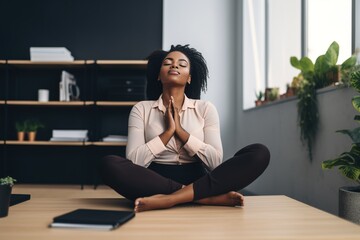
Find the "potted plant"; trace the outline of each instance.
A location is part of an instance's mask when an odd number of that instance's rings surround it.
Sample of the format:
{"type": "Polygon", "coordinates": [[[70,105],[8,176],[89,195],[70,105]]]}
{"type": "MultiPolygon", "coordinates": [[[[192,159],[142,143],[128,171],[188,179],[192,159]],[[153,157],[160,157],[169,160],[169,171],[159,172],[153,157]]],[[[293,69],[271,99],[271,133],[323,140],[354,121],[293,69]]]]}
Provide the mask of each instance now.
{"type": "MultiPolygon", "coordinates": [[[[338,130],[337,132],[343,133],[348,135],[353,141],[352,146],[349,152],[345,152],[341,154],[336,159],[327,160],[322,162],[322,169],[331,169],[334,167],[338,167],[339,171],[348,178],[356,182],[359,186],[351,187],[343,187],[339,189],[339,216],[354,222],[360,224],[360,155],[360,126],[352,130],[338,130]]],[[[351,74],[351,79],[350,83],[352,88],[354,88],[360,94],[360,70],[351,74]]],[[[357,111],[360,112],[360,95],[352,97],[352,104],[357,111]]],[[[359,121],[360,119],[360,115],[356,115],[354,120],[359,121]]]]}
{"type": "Polygon", "coordinates": [[[0,217],[6,217],[8,214],[8,212],[12,187],[16,181],[16,180],[8,176],[9,177],[1,178],[0,179],[0,217]]]}
{"type": "Polygon", "coordinates": [[[300,86],[297,92],[297,94],[299,101],[297,105],[298,109],[298,121],[301,132],[301,140],[307,147],[310,161],[312,158],[312,147],[317,131],[319,118],[318,113],[316,90],[333,84],[336,79],[338,79],[338,71],[344,72],[353,67],[356,63],[356,57],[352,56],[346,60],[339,66],[337,65],[339,50],[339,45],[334,41],[329,47],[324,55],[319,56],[314,63],[306,56],[301,58],[300,60],[294,56],[290,58],[291,65],[301,71],[299,76],[301,76],[300,86]]]}
{"type": "Polygon", "coordinates": [[[26,130],[27,132],[26,123],[27,122],[16,122],[15,125],[15,129],[16,127],[18,141],[24,141],[25,135],[26,130]]]}
{"type": "Polygon", "coordinates": [[[265,99],[268,101],[274,101],[278,99],[279,99],[280,95],[279,94],[279,88],[275,87],[273,88],[266,88],[265,99]]]}
{"type": "Polygon", "coordinates": [[[259,106],[263,104],[262,103],[264,95],[262,91],[259,91],[259,93],[255,93],[256,97],[255,106],[259,106]]]}
{"type": "Polygon", "coordinates": [[[37,130],[40,128],[44,128],[44,125],[37,120],[27,120],[26,123],[28,138],[29,141],[35,141],[37,130]]]}
{"type": "Polygon", "coordinates": [[[297,89],[298,88],[293,87],[289,84],[286,85],[286,90],[285,97],[291,97],[296,95],[297,89]]]}

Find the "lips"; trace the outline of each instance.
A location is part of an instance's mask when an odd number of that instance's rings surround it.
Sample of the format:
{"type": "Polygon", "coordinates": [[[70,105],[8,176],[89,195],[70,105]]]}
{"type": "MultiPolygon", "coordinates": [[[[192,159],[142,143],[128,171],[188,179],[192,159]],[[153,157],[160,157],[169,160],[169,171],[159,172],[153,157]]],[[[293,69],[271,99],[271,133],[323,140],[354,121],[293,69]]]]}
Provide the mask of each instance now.
{"type": "Polygon", "coordinates": [[[181,74],[177,71],[175,70],[170,70],[169,69],[168,74],[173,75],[178,75],[181,74]]]}

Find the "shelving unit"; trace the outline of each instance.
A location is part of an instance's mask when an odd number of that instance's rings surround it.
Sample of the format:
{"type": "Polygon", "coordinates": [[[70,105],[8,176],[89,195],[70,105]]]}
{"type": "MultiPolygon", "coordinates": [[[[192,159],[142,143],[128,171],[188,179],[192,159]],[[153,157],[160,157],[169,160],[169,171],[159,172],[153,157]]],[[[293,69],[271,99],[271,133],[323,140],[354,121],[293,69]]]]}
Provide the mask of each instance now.
{"type": "Polygon", "coordinates": [[[4,150],[0,157],[0,175],[11,175],[23,183],[98,183],[96,172],[96,162],[104,156],[110,154],[124,155],[126,142],[102,142],[102,138],[108,135],[127,135],[127,125],[128,115],[131,109],[137,102],[145,99],[145,74],[147,61],[137,60],[79,60],[71,62],[35,62],[24,60],[0,60],[0,150],[4,150]],[[59,101],[59,84],[62,70],[66,70],[75,76],[80,90],[80,101],[59,101]],[[31,118],[36,118],[45,125],[45,129],[39,129],[36,141],[16,141],[15,122],[31,118]],[[59,142],[49,141],[53,129],[87,129],[89,133],[89,141],[79,142],[59,142]],[[48,102],[37,102],[37,89],[50,89],[50,98],[48,102]],[[61,172],[68,172],[63,182],[61,172]],[[50,168],[56,165],[56,172],[52,173],[50,168]]]}
{"type": "Polygon", "coordinates": [[[8,140],[3,144],[12,145],[33,145],[52,146],[50,145],[57,146],[88,146],[92,144],[89,142],[69,142],[51,141],[20,141],[12,140],[8,140]]]}
{"type": "Polygon", "coordinates": [[[0,102],[0,104],[15,105],[19,105],[38,106],[86,106],[93,105],[96,103],[93,101],[72,101],[68,102],[60,101],[39,102],[40,101],[26,101],[8,100],[10,101],[6,101],[0,102]]]}

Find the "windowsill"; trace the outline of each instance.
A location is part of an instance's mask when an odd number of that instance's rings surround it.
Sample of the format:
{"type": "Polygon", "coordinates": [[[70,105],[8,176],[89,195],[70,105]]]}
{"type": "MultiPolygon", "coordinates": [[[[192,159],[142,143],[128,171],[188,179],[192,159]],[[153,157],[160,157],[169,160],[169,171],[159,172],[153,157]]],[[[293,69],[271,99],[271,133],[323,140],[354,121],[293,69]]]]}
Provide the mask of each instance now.
{"type": "MultiPolygon", "coordinates": [[[[297,96],[291,96],[293,97],[289,97],[282,99],[277,100],[272,102],[266,103],[262,105],[255,107],[249,108],[242,111],[244,112],[248,112],[252,111],[266,108],[281,104],[283,104],[287,102],[295,101],[298,99],[297,96]]],[[[341,89],[346,88],[348,88],[342,85],[338,86],[331,85],[317,90],[317,95],[320,95],[329,92],[335,91],[341,89]]]]}

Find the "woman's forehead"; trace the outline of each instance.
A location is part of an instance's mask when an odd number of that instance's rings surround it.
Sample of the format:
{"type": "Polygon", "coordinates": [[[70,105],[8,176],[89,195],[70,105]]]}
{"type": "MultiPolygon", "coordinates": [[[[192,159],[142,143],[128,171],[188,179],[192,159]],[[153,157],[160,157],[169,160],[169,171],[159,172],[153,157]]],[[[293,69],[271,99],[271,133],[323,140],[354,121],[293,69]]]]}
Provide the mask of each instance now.
{"type": "Polygon", "coordinates": [[[165,59],[169,58],[176,59],[184,59],[189,62],[189,60],[187,56],[181,52],[179,51],[172,51],[174,52],[170,52],[165,58],[165,59]]]}

